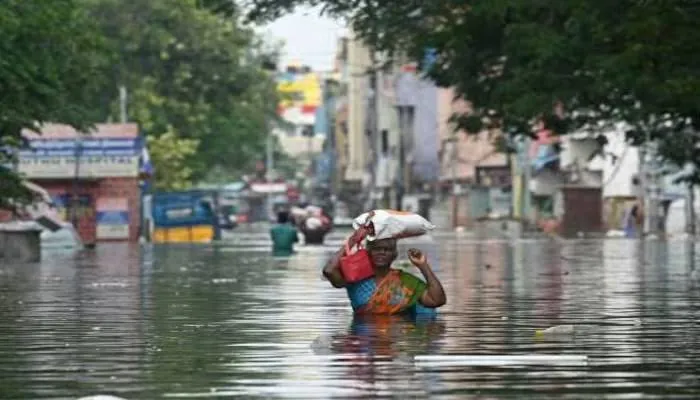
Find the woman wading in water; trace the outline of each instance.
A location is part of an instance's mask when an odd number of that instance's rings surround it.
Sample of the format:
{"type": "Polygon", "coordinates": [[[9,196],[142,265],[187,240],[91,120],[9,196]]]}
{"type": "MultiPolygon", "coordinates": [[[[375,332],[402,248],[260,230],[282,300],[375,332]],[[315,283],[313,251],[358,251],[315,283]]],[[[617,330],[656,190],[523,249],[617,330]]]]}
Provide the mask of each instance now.
{"type": "MultiPolygon", "coordinates": [[[[391,269],[391,265],[398,256],[397,243],[396,239],[384,239],[367,242],[367,248],[374,270],[374,276],[355,283],[347,283],[343,277],[340,268],[340,260],[345,252],[345,246],[333,256],[322,270],[324,275],[334,287],[346,289],[354,311],[358,314],[383,314],[388,315],[399,314],[418,315],[435,314],[435,309],[442,306],[447,302],[444,290],[440,282],[434,273],[426,257],[420,250],[411,249],[407,252],[410,262],[419,269],[426,281],[425,282],[407,272],[391,269]]],[[[364,234],[363,230],[358,230],[348,239],[350,248],[364,239],[364,234]]]]}

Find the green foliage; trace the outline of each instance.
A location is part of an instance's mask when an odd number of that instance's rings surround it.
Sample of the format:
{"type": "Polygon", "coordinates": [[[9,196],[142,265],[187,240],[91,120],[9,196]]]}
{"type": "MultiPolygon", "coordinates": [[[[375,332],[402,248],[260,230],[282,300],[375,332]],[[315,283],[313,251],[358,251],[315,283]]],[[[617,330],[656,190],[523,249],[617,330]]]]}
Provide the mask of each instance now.
{"type": "MultiPolygon", "coordinates": [[[[275,178],[280,178],[286,180],[294,180],[298,171],[302,169],[302,162],[297,158],[291,156],[284,151],[277,137],[273,137],[273,157],[275,178]]],[[[251,175],[251,171],[255,171],[257,162],[265,162],[266,150],[254,157],[252,158],[245,168],[237,172],[227,171],[220,167],[216,167],[210,168],[205,176],[201,181],[207,184],[226,184],[243,179],[243,175],[251,175]]]]}
{"type": "Polygon", "coordinates": [[[274,170],[277,176],[287,181],[292,181],[297,179],[297,173],[303,170],[303,162],[297,157],[292,157],[280,149],[275,152],[275,161],[274,170]]]}
{"type": "Polygon", "coordinates": [[[22,179],[11,170],[0,166],[0,210],[17,210],[17,208],[23,204],[27,204],[31,202],[34,196],[27,188],[22,185],[22,179]]]}
{"type": "MultiPolygon", "coordinates": [[[[91,103],[100,81],[97,71],[106,61],[105,54],[100,35],[96,34],[95,26],[74,0],[3,0],[0,4],[0,102],[0,143],[3,147],[3,152],[0,156],[0,165],[11,164],[14,160],[12,150],[22,145],[21,134],[22,129],[36,129],[39,124],[46,122],[67,123],[79,128],[87,128],[94,120],[91,103]]],[[[12,170],[0,167],[0,207],[9,207],[29,200],[31,196],[21,184],[21,180],[12,170]]]]}
{"type": "Polygon", "coordinates": [[[235,0],[197,0],[197,6],[202,8],[207,9],[217,14],[223,15],[228,17],[232,17],[236,15],[237,8],[235,0]]]}
{"type": "Polygon", "coordinates": [[[192,184],[192,170],[187,164],[187,160],[196,153],[199,145],[199,141],[195,139],[186,139],[178,138],[174,132],[169,131],[157,137],[152,136],[147,138],[152,162],[156,167],[154,185],[157,190],[167,191],[172,190],[182,190],[190,188],[192,184]]]}
{"type": "Polygon", "coordinates": [[[673,141],[700,127],[700,76],[696,71],[700,61],[700,31],[697,27],[698,8],[694,1],[676,0],[652,2],[628,0],[568,0],[504,0],[484,1],[444,0],[413,2],[358,2],[353,0],[254,0],[249,17],[260,20],[274,18],[300,5],[323,5],[327,13],[349,18],[356,33],[375,49],[390,57],[407,56],[421,63],[427,49],[434,49],[438,57],[432,65],[422,64],[424,73],[440,85],[454,87],[459,97],[470,100],[475,106],[470,118],[458,118],[473,132],[479,131],[483,124],[499,125],[510,134],[530,133],[534,117],[542,116],[561,134],[584,127],[624,120],[631,128],[628,136],[638,144],[650,139],[661,139],[664,158],[679,166],[691,161],[697,165],[700,161],[692,151],[671,151],[673,141]],[[569,112],[562,118],[553,118],[553,106],[558,103],[569,112]]]}
{"type": "MultiPolygon", "coordinates": [[[[53,0],[4,0],[0,6],[0,136],[3,146],[18,147],[21,143],[21,131],[25,128],[35,129],[44,122],[66,123],[84,131],[97,121],[118,121],[118,91],[120,86],[126,87],[129,94],[129,119],[139,123],[148,135],[156,138],[167,133],[163,140],[170,148],[150,150],[156,155],[174,151],[179,155],[173,160],[154,157],[155,167],[163,175],[175,161],[182,164],[182,174],[164,177],[157,183],[163,187],[178,187],[205,174],[211,167],[236,172],[262,153],[269,123],[275,119],[276,96],[274,81],[265,68],[273,68],[276,57],[274,49],[267,49],[252,30],[241,23],[233,2],[224,0],[53,0]],[[196,152],[187,150],[192,143],[199,144],[196,152]]],[[[11,169],[3,169],[0,206],[14,203],[29,196],[11,169]]],[[[13,164],[13,151],[5,151],[0,158],[0,165],[13,164]]]]}
{"type": "MultiPolygon", "coordinates": [[[[238,22],[229,3],[222,1],[184,0],[157,0],[145,2],[140,0],[84,0],[93,18],[98,22],[104,36],[108,38],[114,56],[114,66],[102,72],[110,78],[103,91],[106,95],[107,105],[102,104],[103,118],[115,120],[118,116],[117,89],[123,84],[129,91],[129,119],[139,123],[148,136],[157,136],[169,131],[182,138],[199,140],[198,152],[185,161],[192,172],[193,179],[202,179],[212,167],[235,175],[263,151],[269,123],[275,118],[276,98],[275,82],[262,66],[274,58],[274,50],[267,49],[251,29],[238,22]]],[[[156,170],[163,169],[155,163],[156,170]]]]}
{"type": "Polygon", "coordinates": [[[92,115],[86,107],[93,98],[99,78],[95,70],[104,64],[102,43],[99,35],[95,35],[95,26],[73,0],[59,0],[48,2],[37,0],[5,0],[0,5],[0,55],[0,89],[2,93],[0,100],[0,129],[4,135],[18,137],[20,128],[34,128],[42,122],[61,122],[84,128],[90,125],[92,115]]]}

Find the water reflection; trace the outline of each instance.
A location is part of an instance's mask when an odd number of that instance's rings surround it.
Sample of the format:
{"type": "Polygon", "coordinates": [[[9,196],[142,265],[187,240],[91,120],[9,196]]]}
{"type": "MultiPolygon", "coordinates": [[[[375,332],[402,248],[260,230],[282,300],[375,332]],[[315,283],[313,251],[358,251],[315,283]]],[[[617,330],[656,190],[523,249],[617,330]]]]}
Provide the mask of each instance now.
{"type": "Polygon", "coordinates": [[[347,332],[326,336],[319,336],[312,344],[312,348],[315,354],[347,353],[373,357],[403,357],[418,354],[430,354],[440,349],[440,341],[443,337],[445,332],[445,322],[432,318],[418,319],[402,316],[359,316],[354,318],[347,332]]]}
{"type": "Polygon", "coordinates": [[[77,254],[57,252],[46,254],[41,264],[0,265],[0,398],[71,398],[98,393],[118,395],[128,399],[173,397],[314,398],[699,398],[700,290],[693,275],[697,258],[696,243],[688,241],[586,240],[530,240],[511,241],[469,234],[403,243],[401,253],[412,245],[425,251],[447,290],[448,302],[435,321],[416,321],[393,317],[353,319],[345,292],[331,288],[320,276],[320,267],[340,242],[343,234],[334,234],[325,248],[305,249],[289,259],[271,259],[265,234],[246,233],[216,245],[132,247],[113,244],[77,254]],[[427,354],[503,355],[504,354],[585,354],[590,358],[590,366],[470,367],[453,366],[417,368],[412,356],[427,354]],[[535,338],[535,330],[568,323],[577,328],[571,336],[535,338]]]}
{"type": "Polygon", "coordinates": [[[432,319],[418,320],[400,316],[365,316],[354,318],[346,332],[318,336],[310,345],[315,355],[335,355],[342,356],[344,370],[335,377],[348,382],[358,382],[361,387],[365,388],[365,395],[377,396],[382,395],[398,396],[403,394],[413,396],[428,393],[436,388],[424,384],[422,377],[414,367],[413,356],[423,354],[431,354],[439,351],[447,327],[443,321],[432,319]]]}

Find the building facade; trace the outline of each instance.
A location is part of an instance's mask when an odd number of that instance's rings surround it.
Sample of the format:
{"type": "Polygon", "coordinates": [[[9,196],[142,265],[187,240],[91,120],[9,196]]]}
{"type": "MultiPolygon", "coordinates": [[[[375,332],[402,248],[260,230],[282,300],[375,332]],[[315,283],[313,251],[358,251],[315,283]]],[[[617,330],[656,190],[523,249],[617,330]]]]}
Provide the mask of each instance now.
{"type": "Polygon", "coordinates": [[[347,49],[347,60],[345,77],[347,81],[348,114],[347,123],[347,147],[348,163],[345,173],[345,180],[356,183],[368,180],[370,155],[366,127],[368,98],[370,85],[368,71],[372,65],[369,50],[360,40],[354,37],[352,33],[348,36],[347,49]]]}
{"type": "Polygon", "coordinates": [[[98,124],[95,130],[87,135],[65,125],[49,124],[42,127],[40,134],[29,131],[22,132],[30,147],[19,154],[18,172],[45,189],[50,195],[60,218],[73,223],[84,243],[89,244],[106,241],[137,241],[139,237],[141,197],[139,185],[139,173],[144,144],[136,124],[98,124]]]}
{"type": "Polygon", "coordinates": [[[312,71],[308,66],[290,65],[277,75],[278,84],[277,88],[281,98],[278,108],[278,114],[286,122],[285,126],[279,127],[274,130],[282,148],[289,156],[298,157],[310,161],[314,155],[321,151],[326,132],[317,132],[318,126],[317,122],[319,110],[322,103],[322,79],[318,72],[312,71]]]}
{"type": "Polygon", "coordinates": [[[492,213],[500,215],[509,215],[512,207],[510,203],[512,184],[508,158],[494,146],[494,142],[500,131],[483,131],[472,135],[456,129],[450,120],[452,116],[470,112],[470,104],[462,99],[456,99],[454,90],[450,88],[438,90],[438,130],[441,192],[450,196],[447,204],[449,219],[454,226],[468,226],[478,219],[492,213]]]}

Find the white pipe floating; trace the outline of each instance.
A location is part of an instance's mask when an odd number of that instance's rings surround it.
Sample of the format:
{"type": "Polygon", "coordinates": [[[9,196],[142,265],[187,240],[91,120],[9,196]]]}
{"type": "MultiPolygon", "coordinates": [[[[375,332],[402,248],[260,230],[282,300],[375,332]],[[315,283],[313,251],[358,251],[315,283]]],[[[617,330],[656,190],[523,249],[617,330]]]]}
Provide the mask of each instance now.
{"type": "Polygon", "coordinates": [[[539,354],[537,355],[417,355],[414,359],[416,366],[427,368],[459,366],[490,367],[515,366],[584,366],[588,365],[588,356],[584,355],[551,355],[539,354]]]}

